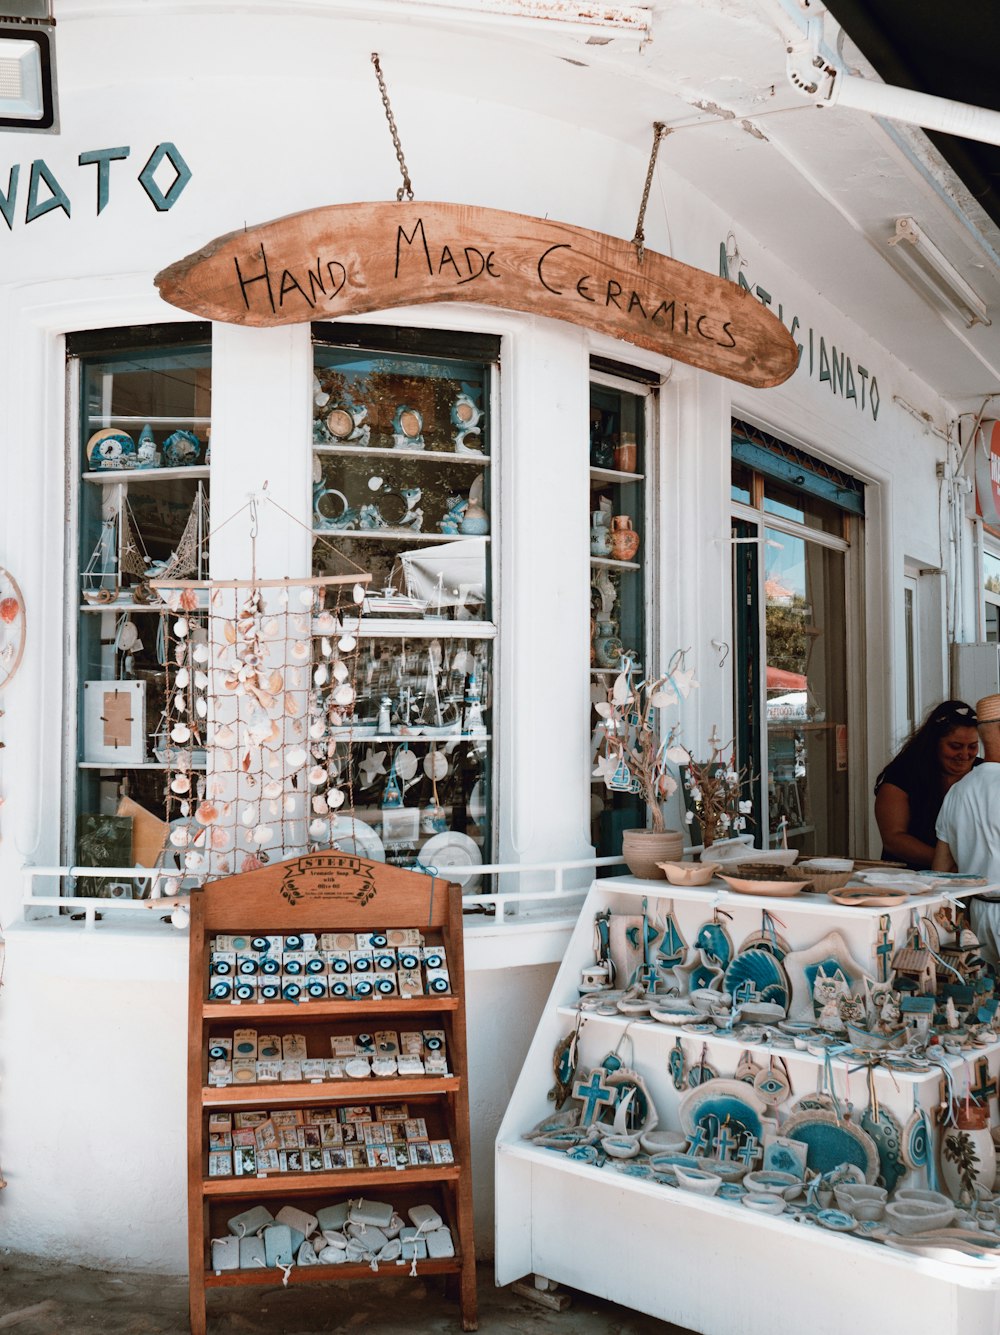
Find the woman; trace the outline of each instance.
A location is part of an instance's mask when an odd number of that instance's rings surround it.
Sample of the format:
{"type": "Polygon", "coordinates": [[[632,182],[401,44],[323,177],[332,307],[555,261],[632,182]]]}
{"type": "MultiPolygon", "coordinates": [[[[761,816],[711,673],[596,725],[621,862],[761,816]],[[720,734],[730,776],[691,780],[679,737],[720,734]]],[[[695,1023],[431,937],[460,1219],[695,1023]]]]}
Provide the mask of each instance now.
{"type": "Polygon", "coordinates": [[[909,739],[898,754],[877,777],[875,788],[875,816],[883,841],[883,858],[903,862],[913,870],[930,869],[936,845],[935,822],[946,792],[978,763],[979,736],[974,708],[959,700],[947,700],[934,709],[923,724],[909,739]]]}

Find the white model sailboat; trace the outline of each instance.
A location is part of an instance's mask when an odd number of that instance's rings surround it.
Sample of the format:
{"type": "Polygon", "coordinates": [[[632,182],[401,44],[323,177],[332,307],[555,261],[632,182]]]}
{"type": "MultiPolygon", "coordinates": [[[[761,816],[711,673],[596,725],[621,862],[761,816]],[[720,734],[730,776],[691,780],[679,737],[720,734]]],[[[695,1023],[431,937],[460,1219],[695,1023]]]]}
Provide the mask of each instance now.
{"type": "Polygon", "coordinates": [[[98,541],[82,574],[82,595],[88,603],[113,604],[124,591],[137,602],[148,601],[150,594],[146,583],[149,559],[127,500],[125,486],[119,483],[116,497],[104,516],[98,541]],[[127,580],[137,581],[130,587],[127,580]]]}
{"type": "Polygon", "coordinates": [[[165,561],[150,562],[147,556],[145,575],[147,579],[155,581],[190,578],[201,579],[206,575],[207,540],[209,532],[209,514],[208,501],[203,484],[198,482],[195,499],[175,549],[165,561]]]}

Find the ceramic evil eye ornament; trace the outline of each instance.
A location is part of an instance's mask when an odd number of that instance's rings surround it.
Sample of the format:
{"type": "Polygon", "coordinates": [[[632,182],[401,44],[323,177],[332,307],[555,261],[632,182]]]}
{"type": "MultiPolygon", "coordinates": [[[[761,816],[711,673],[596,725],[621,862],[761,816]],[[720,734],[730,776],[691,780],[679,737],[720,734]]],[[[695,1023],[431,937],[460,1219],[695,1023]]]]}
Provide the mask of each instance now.
{"type": "Polygon", "coordinates": [[[193,432],[184,429],[175,431],[168,436],[164,443],[163,450],[164,462],[168,467],[189,466],[196,462],[201,449],[201,443],[199,439],[193,432]]]}
{"type": "Polygon", "coordinates": [[[134,467],[136,457],[136,446],[131,436],[124,432],[113,428],[106,428],[95,433],[89,439],[86,450],[89,467],[93,469],[120,469],[134,467]]]}
{"type": "Polygon", "coordinates": [[[160,467],[161,457],[156,445],[154,434],[150,425],[146,424],[142,429],[139,438],[136,456],[135,467],[139,469],[147,469],[160,467]]]}
{"type": "Polygon", "coordinates": [[[422,450],[425,444],[422,433],[423,425],[422,414],[416,409],[402,403],[397,408],[392,424],[393,438],[393,446],[397,449],[422,450]]]}

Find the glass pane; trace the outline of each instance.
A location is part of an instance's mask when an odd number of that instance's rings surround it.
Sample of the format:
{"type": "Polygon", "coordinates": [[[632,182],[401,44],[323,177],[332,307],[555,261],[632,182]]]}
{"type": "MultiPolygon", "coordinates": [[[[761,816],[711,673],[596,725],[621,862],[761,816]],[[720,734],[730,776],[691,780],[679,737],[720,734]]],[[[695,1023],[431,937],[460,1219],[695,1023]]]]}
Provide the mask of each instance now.
{"type": "Polygon", "coordinates": [[[1000,605],[987,601],[985,609],[986,642],[1000,642],[1000,605]]]}
{"type": "MultiPolygon", "coordinates": [[[[343,554],[373,576],[363,610],[354,710],[342,729],[349,751],[346,776],[352,816],[377,830],[390,862],[404,866],[455,868],[492,860],[491,791],[494,628],[491,577],[491,363],[314,347],[313,478],[314,573],[344,573],[343,554]]],[[[481,887],[475,874],[460,878],[470,891],[481,887]]]]}
{"type": "Polygon", "coordinates": [[[766,530],[765,556],[767,735],[767,770],[770,835],[774,843],[785,825],[789,843],[807,853],[844,853],[848,839],[848,765],[845,578],[845,555],[774,530],[766,530]]]}
{"type": "Polygon", "coordinates": [[[731,490],[731,500],[751,504],[753,472],[745,465],[735,460],[732,463],[731,490]]]}
{"type": "Polygon", "coordinates": [[[1000,596],[1000,557],[989,551],[983,550],[983,567],[984,589],[989,593],[1000,596]]]}
{"type": "MultiPolygon", "coordinates": [[[[626,654],[641,669],[645,657],[646,637],[644,559],[645,528],[644,524],[646,435],[646,396],[592,384],[590,392],[590,455],[591,625],[590,672],[592,705],[603,702],[626,654]]],[[[601,780],[591,783],[591,838],[599,857],[620,853],[623,831],[646,824],[646,806],[638,795],[610,791],[601,780]]],[[[592,731],[601,725],[595,712],[591,720],[592,731]]]]}
{"type": "Polygon", "coordinates": [[[906,687],[907,735],[912,734],[916,725],[916,647],[915,604],[914,589],[908,585],[904,588],[904,624],[906,667],[906,687]]]}
{"type": "MultiPolygon", "coordinates": [[[[80,594],[78,628],[76,833],[67,856],[83,865],[128,866],[144,851],[133,839],[133,818],[117,815],[124,796],[161,820],[167,816],[166,768],[159,728],[165,705],[165,665],[158,635],[160,603],[149,581],[168,566],[175,577],[206,577],[211,406],[211,355],[208,347],[143,349],[81,360],[79,426],[79,552],[80,594]]],[[[79,879],[78,894],[124,893],[132,888],[119,877],[79,879]]]]}
{"type": "Polygon", "coordinates": [[[763,507],[765,512],[802,524],[806,527],[839,536],[844,536],[844,512],[837,507],[818,498],[803,493],[790,486],[786,486],[768,477],[763,477],[764,499],[763,507]]]}

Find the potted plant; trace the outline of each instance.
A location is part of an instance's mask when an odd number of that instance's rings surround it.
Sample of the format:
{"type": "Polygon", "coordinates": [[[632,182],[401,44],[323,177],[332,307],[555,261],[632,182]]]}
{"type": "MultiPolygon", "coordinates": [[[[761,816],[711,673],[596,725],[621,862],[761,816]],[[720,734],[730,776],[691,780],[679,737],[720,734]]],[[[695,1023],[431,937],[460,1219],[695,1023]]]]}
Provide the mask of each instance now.
{"type": "Polygon", "coordinates": [[[602,722],[594,776],[601,778],[610,790],[642,795],[651,819],[651,828],[624,831],[622,853],[634,876],[651,879],[663,877],[658,862],[680,859],[685,841],[681,831],[666,830],[662,805],[679,787],[670,770],[670,765],[687,763],[687,752],[675,743],[679,724],[664,731],[659,720],[661,712],[680,703],[697,685],[693,669],[684,669],[684,653],[679,650],[662,676],[636,680],[633,662],[625,657],[622,671],[615,677],[606,701],[595,705],[602,722]]]}

